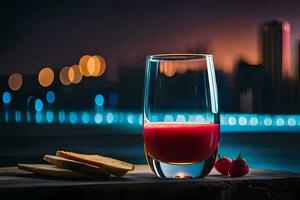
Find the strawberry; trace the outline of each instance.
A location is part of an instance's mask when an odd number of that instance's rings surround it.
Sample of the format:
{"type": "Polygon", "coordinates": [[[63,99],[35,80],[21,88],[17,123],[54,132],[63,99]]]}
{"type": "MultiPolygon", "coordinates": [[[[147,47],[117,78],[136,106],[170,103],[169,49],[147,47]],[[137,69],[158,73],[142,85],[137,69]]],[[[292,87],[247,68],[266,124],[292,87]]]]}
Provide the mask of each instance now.
{"type": "Polygon", "coordinates": [[[232,164],[232,160],[230,158],[226,157],[220,157],[220,155],[218,155],[218,159],[215,164],[214,166],[216,170],[222,174],[223,175],[229,175],[229,170],[232,164]]]}
{"type": "Polygon", "coordinates": [[[229,171],[230,176],[233,177],[240,177],[245,175],[248,174],[249,170],[249,167],[246,161],[242,158],[241,154],[239,154],[236,160],[233,160],[232,163],[231,167],[229,171]]]}

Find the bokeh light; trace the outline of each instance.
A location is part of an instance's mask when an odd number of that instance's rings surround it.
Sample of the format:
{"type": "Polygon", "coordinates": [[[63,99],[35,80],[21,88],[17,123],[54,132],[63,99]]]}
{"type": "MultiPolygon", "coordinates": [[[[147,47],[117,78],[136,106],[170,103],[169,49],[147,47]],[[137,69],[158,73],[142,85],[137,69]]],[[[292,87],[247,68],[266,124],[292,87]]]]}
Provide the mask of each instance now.
{"type": "Polygon", "coordinates": [[[101,56],[97,55],[92,57],[92,58],[97,61],[94,63],[98,64],[99,62],[99,67],[95,66],[95,68],[93,76],[98,77],[100,76],[105,72],[106,68],[106,64],[105,59],[101,56]]]}
{"type": "Polygon", "coordinates": [[[16,91],[20,89],[22,85],[23,81],[23,78],[21,74],[17,73],[12,73],[14,74],[11,74],[8,80],[8,84],[9,88],[13,91],[16,91]]]}
{"type": "Polygon", "coordinates": [[[43,101],[40,99],[36,99],[35,102],[35,109],[38,113],[39,112],[43,110],[43,101]]]}
{"type": "Polygon", "coordinates": [[[234,117],[229,117],[228,120],[228,124],[232,126],[235,125],[236,125],[236,118],[234,117]]]}
{"type": "Polygon", "coordinates": [[[78,84],[82,79],[82,75],[79,68],[79,65],[74,65],[70,67],[68,71],[68,78],[70,82],[74,84],[78,84]]]}
{"type": "Polygon", "coordinates": [[[58,115],[58,119],[60,123],[63,123],[65,120],[65,112],[63,111],[59,111],[58,115]]]}
{"type": "Polygon", "coordinates": [[[41,86],[46,87],[50,86],[53,83],[54,79],[54,73],[52,69],[48,67],[43,68],[39,73],[38,76],[38,80],[41,86]]]}
{"type": "Polygon", "coordinates": [[[81,57],[79,63],[79,67],[80,71],[83,76],[89,77],[90,75],[88,68],[88,64],[87,66],[89,59],[92,57],[89,55],[85,55],[81,57]]]}
{"type": "Polygon", "coordinates": [[[16,111],[15,114],[15,120],[16,122],[20,122],[21,120],[21,112],[20,111],[16,111]]]}
{"type": "Polygon", "coordinates": [[[64,85],[70,85],[71,83],[71,82],[68,75],[69,71],[70,66],[69,68],[69,66],[66,66],[62,68],[59,75],[60,82],[64,85]]]}
{"type": "Polygon", "coordinates": [[[95,104],[98,106],[103,106],[104,104],[104,99],[103,95],[99,94],[98,93],[95,97],[95,104]]]}
{"type": "Polygon", "coordinates": [[[117,93],[113,92],[109,94],[109,99],[108,97],[109,101],[109,104],[113,106],[117,105],[119,97],[117,93]]]}
{"type": "Polygon", "coordinates": [[[49,90],[46,94],[46,98],[47,102],[51,104],[54,103],[55,99],[55,97],[56,97],[54,92],[50,90],[50,92],[49,90]]]}
{"type": "Polygon", "coordinates": [[[87,124],[90,120],[89,114],[87,112],[83,112],[82,115],[82,122],[85,124],[87,124]]]}
{"type": "Polygon", "coordinates": [[[3,92],[2,96],[2,100],[4,104],[9,104],[11,101],[11,94],[8,92],[3,92]]]}
{"type": "Polygon", "coordinates": [[[41,123],[43,119],[42,113],[40,112],[36,112],[35,115],[35,119],[37,123],[41,123]]]}
{"type": "Polygon", "coordinates": [[[98,124],[102,123],[103,119],[103,118],[102,114],[98,113],[95,115],[95,123],[98,124]]]}
{"type": "Polygon", "coordinates": [[[113,113],[109,112],[108,114],[107,112],[106,119],[109,124],[113,122],[114,121],[114,117],[113,113]]]}
{"type": "Polygon", "coordinates": [[[271,126],[272,124],[272,119],[268,117],[264,119],[264,125],[267,126],[271,126]]]}
{"type": "Polygon", "coordinates": [[[247,124],[247,118],[245,117],[240,117],[239,120],[239,124],[243,126],[247,124]]]}
{"type": "Polygon", "coordinates": [[[76,112],[72,112],[74,111],[70,112],[69,117],[70,122],[73,124],[77,122],[77,116],[76,112]]]}
{"type": "Polygon", "coordinates": [[[46,114],[46,119],[48,123],[52,123],[54,120],[54,115],[52,111],[47,111],[46,114]]]}
{"type": "Polygon", "coordinates": [[[100,73],[101,67],[100,61],[97,56],[94,56],[90,57],[87,63],[87,69],[90,76],[94,76],[94,77],[98,75],[100,73]]]}
{"type": "Polygon", "coordinates": [[[251,117],[250,120],[250,125],[254,126],[258,125],[258,119],[255,117],[251,117]]]}

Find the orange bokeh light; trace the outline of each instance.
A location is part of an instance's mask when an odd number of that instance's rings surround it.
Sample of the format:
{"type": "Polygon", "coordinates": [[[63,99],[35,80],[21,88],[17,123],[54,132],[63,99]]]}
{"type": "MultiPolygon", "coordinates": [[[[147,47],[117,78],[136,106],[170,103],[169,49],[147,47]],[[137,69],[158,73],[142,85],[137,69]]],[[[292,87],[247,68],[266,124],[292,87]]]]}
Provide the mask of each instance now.
{"type": "Polygon", "coordinates": [[[23,81],[22,75],[18,73],[15,73],[11,74],[8,80],[8,83],[9,87],[12,91],[16,91],[20,89],[22,85],[23,81]]]}
{"type": "Polygon", "coordinates": [[[79,68],[79,65],[74,65],[70,67],[68,71],[68,78],[71,83],[75,84],[79,83],[82,79],[82,75],[79,68]]]}
{"type": "Polygon", "coordinates": [[[88,68],[88,62],[91,57],[90,55],[85,55],[81,57],[79,63],[79,67],[80,71],[83,76],[89,77],[90,75],[88,68]]]}
{"type": "Polygon", "coordinates": [[[38,76],[38,80],[41,86],[46,87],[50,86],[53,83],[54,79],[54,74],[53,70],[49,67],[47,67],[43,68],[39,73],[38,76]]]}
{"type": "Polygon", "coordinates": [[[71,83],[70,79],[69,78],[69,71],[70,67],[68,66],[66,66],[62,68],[59,75],[60,80],[63,85],[70,85],[71,83]]]}

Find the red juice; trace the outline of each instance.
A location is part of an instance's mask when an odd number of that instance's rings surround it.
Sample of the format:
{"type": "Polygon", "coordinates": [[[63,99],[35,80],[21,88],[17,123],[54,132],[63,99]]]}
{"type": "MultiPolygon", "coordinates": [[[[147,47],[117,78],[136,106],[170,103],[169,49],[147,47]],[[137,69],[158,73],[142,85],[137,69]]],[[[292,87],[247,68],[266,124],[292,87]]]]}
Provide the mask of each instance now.
{"type": "Polygon", "coordinates": [[[204,124],[186,124],[168,123],[166,124],[162,123],[157,124],[145,124],[143,132],[146,155],[148,155],[162,162],[173,164],[188,164],[197,163],[205,160],[209,158],[216,150],[218,146],[219,140],[219,124],[214,124],[210,123],[204,124]]]}

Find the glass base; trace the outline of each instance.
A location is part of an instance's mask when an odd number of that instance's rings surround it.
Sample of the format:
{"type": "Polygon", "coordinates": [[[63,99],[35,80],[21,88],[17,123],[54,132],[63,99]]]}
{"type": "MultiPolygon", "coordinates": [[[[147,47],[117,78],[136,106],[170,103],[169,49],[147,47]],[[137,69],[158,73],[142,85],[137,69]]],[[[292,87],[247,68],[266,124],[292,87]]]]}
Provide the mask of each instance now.
{"type": "Polygon", "coordinates": [[[200,178],[205,176],[208,175],[211,170],[214,166],[218,151],[218,149],[216,149],[216,150],[208,159],[198,163],[188,164],[171,164],[165,163],[155,159],[149,155],[146,155],[147,157],[148,164],[153,172],[159,177],[162,178],[200,178]]]}

